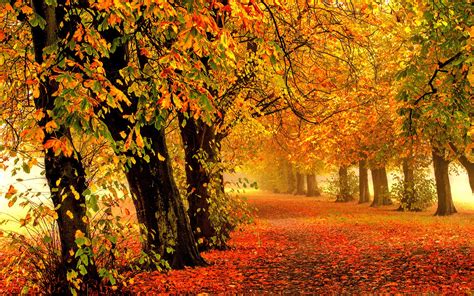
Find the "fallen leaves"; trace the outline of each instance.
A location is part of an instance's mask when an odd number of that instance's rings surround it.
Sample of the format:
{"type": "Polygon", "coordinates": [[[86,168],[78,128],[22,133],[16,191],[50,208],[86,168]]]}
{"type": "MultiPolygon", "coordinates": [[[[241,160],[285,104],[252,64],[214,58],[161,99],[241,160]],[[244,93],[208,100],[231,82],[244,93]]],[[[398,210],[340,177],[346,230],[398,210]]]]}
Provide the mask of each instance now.
{"type": "MultiPolygon", "coordinates": [[[[130,279],[129,292],[139,295],[178,294],[255,293],[298,294],[303,293],[360,294],[377,293],[469,294],[474,291],[473,239],[474,227],[474,212],[441,218],[434,217],[429,213],[401,213],[392,210],[396,207],[375,209],[354,203],[340,204],[321,199],[280,195],[257,195],[249,199],[259,210],[256,224],[247,226],[241,231],[234,231],[229,250],[207,252],[203,254],[210,266],[165,272],[143,272],[130,279]]],[[[18,293],[21,289],[21,279],[7,286],[0,274],[0,293],[18,293]]],[[[0,265],[6,259],[6,254],[0,254],[0,265]]]]}
{"type": "Polygon", "coordinates": [[[138,294],[235,293],[337,293],[469,293],[474,289],[473,242],[470,237],[474,230],[472,214],[439,220],[427,213],[401,213],[385,209],[372,209],[365,205],[349,204],[338,204],[320,199],[278,195],[260,196],[250,199],[259,210],[259,218],[257,224],[245,228],[243,232],[235,232],[231,242],[231,250],[205,253],[205,257],[213,265],[206,267],[172,271],[168,273],[143,273],[137,276],[131,292],[138,294]]]}

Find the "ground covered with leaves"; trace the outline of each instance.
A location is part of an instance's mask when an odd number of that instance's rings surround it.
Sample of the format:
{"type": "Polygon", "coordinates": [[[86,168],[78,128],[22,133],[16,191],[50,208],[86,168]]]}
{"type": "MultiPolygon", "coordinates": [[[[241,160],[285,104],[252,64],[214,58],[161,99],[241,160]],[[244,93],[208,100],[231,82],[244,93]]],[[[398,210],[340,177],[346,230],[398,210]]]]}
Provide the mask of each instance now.
{"type": "MultiPolygon", "coordinates": [[[[255,224],[246,226],[233,234],[229,250],[208,252],[203,255],[211,265],[205,267],[171,271],[167,273],[149,272],[136,275],[128,291],[134,294],[147,295],[165,293],[175,294],[194,293],[304,293],[435,293],[470,294],[474,292],[474,210],[462,208],[462,213],[449,217],[432,217],[433,210],[420,213],[402,213],[394,211],[396,207],[369,208],[367,204],[347,203],[335,203],[327,198],[310,198],[286,195],[252,194],[248,199],[257,209],[255,224]]],[[[0,293],[14,292],[20,286],[20,282],[7,289],[0,283],[0,293]]]]}
{"type": "Polygon", "coordinates": [[[207,267],[168,272],[168,274],[146,273],[137,276],[132,291],[144,295],[152,293],[210,293],[223,292],[238,293],[242,292],[257,293],[263,292],[280,293],[312,292],[321,293],[390,293],[394,292],[409,293],[440,293],[469,294],[474,292],[474,212],[469,209],[451,217],[433,217],[430,211],[419,213],[402,213],[394,211],[395,207],[369,208],[367,204],[359,205],[355,203],[335,203],[325,198],[308,198],[299,196],[258,194],[249,198],[251,203],[258,209],[256,223],[234,233],[230,250],[209,252],[204,255],[211,265],[207,267]]]}

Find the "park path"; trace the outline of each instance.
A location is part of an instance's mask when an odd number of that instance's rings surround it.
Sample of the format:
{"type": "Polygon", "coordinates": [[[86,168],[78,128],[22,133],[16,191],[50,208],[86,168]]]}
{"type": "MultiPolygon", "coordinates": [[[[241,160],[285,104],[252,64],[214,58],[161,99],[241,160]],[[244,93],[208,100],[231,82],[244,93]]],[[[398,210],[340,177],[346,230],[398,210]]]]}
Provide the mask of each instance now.
{"type": "Polygon", "coordinates": [[[204,254],[211,266],[177,271],[172,271],[165,275],[158,273],[146,273],[136,277],[136,284],[131,288],[135,293],[145,295],[162,293],[181,294],[219,293],[270,294],[295,294],[386,293],[441,293],[470,294],[474,289],[474,211],[443,218],[433,217],[430,211],[419,213],[398,213],[392,207],[373,209],[366,204],[348,203],[335,203],[327,198],[310,198],[298,196],[256,193],[249,195],[249,202],[258,210],[255,224],[244,227],[243,231],[236,231],[230,243],[231,249],[224,251],[214,251],[204,254]]]}
{"type": "MultiPolygon", "coordinates": [[[[134,295],[231,294],[259,295],[266,294],[370,294],[389,293],[473,295],[474,289],[474,209],[457,207],[461,213],[448,217],[433,217],[434,209],[419,213],[402,213],[394,211],[395,207],[371,208],[366,204],[348,203],[335,203],[331,198],[325,197],[312,198],[279,194],[247,193],[249,203],[256,208],[255,222],[233,232],[229,250],[207,252],[202,254],[210,264],[206,267],[192,268],[162,272],[144,272],[134,275],[120,291],[134,295]]],[[[5,275],[0,274],[0,294],[18,294],[23,279],[7,285],[2,279],[5,275]]]]}

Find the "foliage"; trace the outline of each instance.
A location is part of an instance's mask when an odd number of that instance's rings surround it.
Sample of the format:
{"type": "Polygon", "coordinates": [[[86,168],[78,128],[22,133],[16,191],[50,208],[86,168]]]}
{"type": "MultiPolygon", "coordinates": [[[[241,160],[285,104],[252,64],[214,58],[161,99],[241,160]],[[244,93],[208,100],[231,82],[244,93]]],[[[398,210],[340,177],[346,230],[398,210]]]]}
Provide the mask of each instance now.
{"type": "MultiPolygon", "coordinates": [[[[340,190],[341,190],[339,181],[339,177],[338,174],[332,174],[327,180],[325,186],[323,186],[323,191],[328,194],[332,196],[337,196],[341,194],[340,190]]],[[[354,171],[349,169],[348,170],[348,178],[349,192],[352,197],[357,198],[359,194],[359,182],[358,177],[354,171]]]]}
{"type": "MultiPolygon", "coordinates": [[[[141,271],[144,267],[152,265],[158,270],[170,268],[168,264],[159,257],[153,257],[128,247],[134,244],[133,238],[138,236],[138,230],[131,213],[128,209],[129,205],[127,201],[118,197],[117,187],[109,186],[106,194],[89,194],[88,199],[88,216],[92,230],[90,239],[85,237],[83,233],[76,233],[76,242],[79,247],[75,254],[75,258],[80,258],[76,269],[67,272],[68,281],[73,285],[76,294],[80,289],[82,276],[87,275],[87,266],[93,262],[98,266],[99,275],[102,280],[100,290],[105,292],[125,288],[129,283],[129,275],[141,271]]],[[[6,230],[0,231],[2,235],[2,242],[17,250],[5,263],[1,269],[2,273],[9,274],[5,281],[12,281],[20,274],[25,278],[22,292],[44,293],[51,294],[61,290],[63,283],[59,278],[64,271],[61,255],[61,246],[57,221],[57,215],[52,206],[50,201],[39,194],[31,191],[22,192],[11,187],[6,196],[12,207],[16,203],[26,211],[25,217],[19,219],[9,215],[2,219],[0,223],[6,230]]]]}
{"type": "Polygon", "coordinates": [[[420,168],[414,171],[414,183],[412,189],[409,185],[407,189],[404,188],[407,186],[402,176],[394,173],[393,178],[394,182],[391,187],[390,195],[399,202],[402,209],[408,211],[421,211],[426,209],[433,205],[436,200],[436,187],[433,179],[429,175],[430,171],[420,168]]]}

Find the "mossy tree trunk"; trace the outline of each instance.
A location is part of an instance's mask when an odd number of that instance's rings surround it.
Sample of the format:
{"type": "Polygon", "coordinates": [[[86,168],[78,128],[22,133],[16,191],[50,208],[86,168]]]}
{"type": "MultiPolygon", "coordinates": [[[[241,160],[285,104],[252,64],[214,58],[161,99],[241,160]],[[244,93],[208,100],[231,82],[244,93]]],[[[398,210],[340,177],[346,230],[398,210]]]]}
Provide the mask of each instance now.
{"type": "Polygon", "coordinates": [[[354,199],[351,193],[349,181],[348,171],[348,167],[346,166],[340,166],[339,169],[338,173],[339,185],[339,194],[337,195],[336,202],[348,202],[353,200],[354,199]]]}

